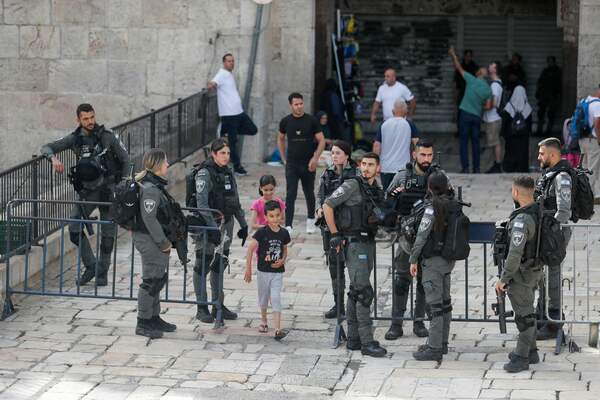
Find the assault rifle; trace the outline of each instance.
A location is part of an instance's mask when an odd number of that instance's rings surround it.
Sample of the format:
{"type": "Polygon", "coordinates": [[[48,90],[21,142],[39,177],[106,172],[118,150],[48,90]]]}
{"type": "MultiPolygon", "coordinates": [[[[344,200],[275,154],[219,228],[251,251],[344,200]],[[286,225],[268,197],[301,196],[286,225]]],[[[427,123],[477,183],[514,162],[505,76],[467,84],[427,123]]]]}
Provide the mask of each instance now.
{"type": "MultiPolygon", "coordinates": [[[[494,239],[493,256],[494,265],[498,266],[498,278],[501,278],[505,263],[505,259],[508,251],[508,231],[507,227],[508,221],[500,221],[496,223],[496,227],[494,239]]],[[[496,293],[497,302],[492,304],[492,309],[497,317],[498,315],[500,332],[505,333],[507,332],[506,325],[506,318],[514,315],[514,311],[506,311],[506,294],[504,291],[496,293]]]]}

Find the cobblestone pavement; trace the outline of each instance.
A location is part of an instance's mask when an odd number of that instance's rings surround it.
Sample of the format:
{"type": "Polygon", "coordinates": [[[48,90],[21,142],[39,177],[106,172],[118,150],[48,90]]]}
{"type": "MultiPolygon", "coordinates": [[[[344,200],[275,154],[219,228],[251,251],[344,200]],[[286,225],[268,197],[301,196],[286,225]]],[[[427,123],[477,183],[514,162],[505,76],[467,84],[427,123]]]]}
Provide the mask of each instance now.
{"type": "MultiPolygon", "coordinates": [[[[281,343],[272,339],[273,331],[263,334],[257,332],[259,316],[255,283],[243,283],[243,250],[236,239],[232,252],[231,272],[225,279],[226,304],[240,313],[238,321],[227,321],[225,328],[218,332],[194,319],[195,307],[190,304],[162,303],[163,318],[178,325],[178,330],[157,341],[135,336],[136,302],[123,300],[83,299],[59,297],[16,296],[17,313],[0,323],[0,399],[86,400],[239,398],[246,399],[346,398],[351,399],[570,399],[583,400],[600,398],[600,357],[597,350],[587,346],[587,325],[577,325],[574,334],[582,352],[553,354],[553,341],[539,343],[543,362],[522,373],[510,375],[501,370],[515,341],[516,328],[509,322],[509,334],[499,334],[496,323],[456,322],[451,325],[450,352],[441,364],[413,361],[411,353],[423,340],[412,335],[410,322],[406,324],[405,337],[393,342],[382,339],[389,322],[376,321],[376,337],[389,351],[387,358],[373,359],[344,348],[331,348],[334,324],[321,316],[332,304],[331,284],[323,261],[320,234],[305,235],[305,207],[301,198],[298,203],[297,223],[284,279],[283,320],[290,333],[281,343]]],[[[479,318],[492,312],[483,307],[484,292],[492,303],[495,269],[490,261],[484,278],[482,248],[474,246],[468,268],[458,264],[453,275],[453,297],[455,316],[479,318]],[[468,303],[464,293],[465,284],[469,287],[468,303]]],[[[463,197],[474,204],[467,212],[473,221],[493,221],[507,216],[512,206],[509,190],[510,176],[455,176],[451,177],[456,186],[463,186],[463,197]]],[[[586,308],[586,248],[590,247],[592,272],[589,277],[592,318],[598,319],[600,276],[598,257],[600,231],[592,232],[589,245],[583,234],[575,234],[578,252],[565,264],[565,277],[573,277],[572,258],[576,258],[578,268],[572,289],[578,288],[575,313],[569,304],[565,313],[581,318],[586,308]]],[[[379,244],[377,259],[377,315],[389,317],[391,250],[379,244]]],[[[284,195],[283,168],[250,165],[251,175],[240,180],[245,207],[257,196],[258,173],[272,172],[280,181],[279,194],[284,195]]],[[[118,248],[115,293],[127,297],[130,293],[128,275],[131,264],[129,239],[123,236],[118,248]]],[[[170,299],[183,296],[183,271],[173,255],[171,265],[170,299]]],[[[138,254],[134,259],[134,296],[139,282],[140,262],[138,254]]],[[[73,290],[74,269],[66,270],[65,290],[73,290]]],[[[49,289],[55,284],[56,274],[49,270],[46,284],[49,289]]],[[[109,288],[99,288],[99,294],[110,294],[109,288]]],[[[189,278],[185,285],[188,292],[192,285],[189,278]]],[[[573,294],[565,287],[565,296],[573,294]]]]}

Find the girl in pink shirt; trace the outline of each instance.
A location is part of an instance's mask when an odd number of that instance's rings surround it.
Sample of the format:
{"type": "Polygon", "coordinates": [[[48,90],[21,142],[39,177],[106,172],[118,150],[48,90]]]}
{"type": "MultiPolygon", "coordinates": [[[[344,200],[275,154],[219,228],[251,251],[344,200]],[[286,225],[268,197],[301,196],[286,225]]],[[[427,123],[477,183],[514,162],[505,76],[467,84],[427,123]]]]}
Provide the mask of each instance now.
{"type": "Polygon", "coordinates": [[[280,204],[281,210],[281,225],[283,225],[285,220],[285,204],[280,197],[275,196],[276,179],[271,175],[263,175],[259,180],[259,193],[261,197],[255,200],[250,207],[251,213],[251,227],[255,230],[267,225],[266,216],[265,218],[264,209],[265,203],[271,200],[275,200],[280,204]]]}

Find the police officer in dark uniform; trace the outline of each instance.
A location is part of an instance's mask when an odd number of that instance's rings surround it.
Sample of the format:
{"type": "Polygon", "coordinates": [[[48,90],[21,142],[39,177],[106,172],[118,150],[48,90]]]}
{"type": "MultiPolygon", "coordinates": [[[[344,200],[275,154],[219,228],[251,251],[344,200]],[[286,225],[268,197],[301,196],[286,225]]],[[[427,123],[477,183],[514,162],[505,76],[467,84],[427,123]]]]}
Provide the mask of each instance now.
{"type": "Polygon", "coordinates": [[[341,302],[340,309],[345,314],[344,300],[345,280],[344,263],[342,259],[331,255],[329,242],[331,235],[323,219],[323,205],[326,199],[343,183],[346,178],[357,176],[357,170],[356,165],[351,158],[351,146],[346,142],[337,140],[332,143],[331,153],[332,157],[332,165],[324,171],[320,178],[317,200],[318,204],[317,212],[318,222],[321,227],[323,243],[323,248],[326,253],[332,285],[334,301],[333,307],[324,314],[325,318],[331,319],[337,317],[337,307],[338,297],[341,302]],[[339,267],[340,282],[337,281],[339,267]],[[340,262],[338,266],[337,262],[338,258],[340,262]],[[338,296],[338,290],[342,291],[338,296]]]}
{"type": "MultiPolygon", "coordinates": [[[[414,163],[407,164],[406,169],[401,170],[395,175],[386,192],[388,199],[395,200],[397,210],[400,216],[409,216],[414,203],[425,198],[427,190],[427,180],[432,172],[439,170],[438,165],[432,164],[434,152],[432,142],[421,140],[416,144],[413,154],[414,163]]],[[[394,266],[392,308],[392,323],[385,335],[385,340],[394,340],[403,336],[402,319],[406,311],[412,280],[410,272],[409,254],[400,247],[394,260],[394,266]]],[[[425,312],[425,294],[422,284],[421,273],[417,274],[416,296],[414,312],[413,333],[419,337],[428,337],[428,332],[424,324],[425,312]]]]}
{"type": "MultiPolygon", "coordinates": [[[[76,110],[79,126],[75,131],[59,140],[45,145],[41,149],[41,153],[50,160],[55,171],[61,174],[64,170],[64,165],[55,154],[66,149],[71,149],[76,155],[78,164],[69,171],[69,176],[78,195],[78,200],[94,202],[109,202],[116,183],[128,175],[129,157],[125,148],[117,135],[102,125],[96,125],[94,108],[89,104],[80,104],[76,110]]],[[[114,243],[115,227],[112,223],[99,226],[101,238],[100,245],[100,254],[97,261],[81,223],[71,222],[69,226],[70,241],[79,247],[81,256],[85,269],[78,283],[84,285],[96,277],[96,263],[98,267],[96,285],[101,286],[106,286],[112,251],[114,243]]],[[[87,219],[96,207],[85,205],[76,205],[70,215],[70,219],[87,219]]],[[[101,220],[110,220],[109,207],[99,207],[101,220]]]]}
{"type": "MultiPolygon", "coordinates": [[[[205,277],[211,271],[210,278],[212,301],[224,300],[224,292],[218,293],[222,283],[222,273],[221,266],[227,267],[230,245],[231,245],[234,225],[234,218],[238,221],[240,228],[237,235],[244,243],[248,235],[248,226],[240,203],[237,186],[233,172],[228,165],[230,157],[230,149],[227,139],[219,138],[211,143],[211,156],[198,167],[195,180],[196,184],[195,200],[197,208],[210,208],[220,210],[224,216],[224,220],[220,228],[219,243],[210,240],[206,243],[196,240],[196,263],[194,269],[194,285],[197,298],[204,303],[207,299],[206,280],[202,286],[201,274],[204,266],[205,277]]],[[[207,305],[198,305],[196,318],[202,322],[209,323],[213,322],[216,315],[216,307],[213,306],[212,313],[209,314],[207,305]]],[[[217,226],[212,213],[208,212],[201,212],[207,225],[213,227],[217,226]]],[[[233,320],[237,318],[237,314],[223,305],[222,310],[224,319],[233,320]]]]}
{"type": "MultiPolygon", "coordinates": [[[[347,313],[348,336],[347,349],[356,350],[360,349],[362,354],[377,357],[383,357],[387,352],[373,337],[372,320],[370,314],[370,307],[374,299],[374,291],[370,281],[370,275],[374,266],[375,236],[378,226],[374,218],[378,212],[378,202],[383,201],[383,193],[376,180],[377,171],[379,166],[379,156],[374,153],[366,153],[360,163],[361,177],[349,178],[325,200],[323,211],[331,237],[330,242],[331,251],[345,258],[350,281],[347,303],[347,313]]],[[[382,216],[376,219],[383,220],[382,216]]]]}
{"type": "Polygon", "coordinates": [[[164,321],[160,316],[160,292],[168,280],[167,270],[169,262],[169,255],[173,244],[169,237],[170,220],[177,219],[173,213],[181,209],[173,207],[174,199],[166,192],[168,163],[165,151],[158,149],[151,149],[144,156],[143,162],[144,170],[136,175],[140,188],[140,199],[139,210],[141,218],[141,223],[133,229],[133,241],[142,258],[142,282],[139,287],[138,298],[138,317],[136,329],[136,334],[154,339],[162,337],[164,332],[172,332],[176,330],[176,325],[164,321]]]}
{"type": "MultiPolygon", "coordinates": [[[[569,163],[561,158],[561,142],[555,138],[549,138],[539,142],[538,160],[542,169],[542,176],[537,180],[534,197],[537,201],[542,199],[544,210],[554,212],[554,217],[562,224],[568,223],[572,213],[571,205],[572,193],[572,180],[569,173],[570,167],[569,163]]],[[[549,305],[548,312],[551,319],[560,320],[562,315],[560,302],[562,281],[561,274],[561,264],[548,266],[549,275],[548,280],[549,305]]],[[[561,325],[556,323],[547,322],[543,324],[537,335],[539,340],[544,340],[555,338],[561,325]]],[[[567,245],[571,235],[571,229],[563,227],[562,231],[567,245]]],[[[545,303],[537,305],[539,310],[545,309],[545,303]]]]}
{"type": "Polygon", "coordinates": [[[533,178],[526,176],[522,176],[514,179],[512,187],[512,197],[519,207],[511,213],[508,223],[507,245],[508,251],[505,258],[504,268],[500,279],[495,285],[498,292],[506,290],[516,316],[514,318],[519,334],[516,349],[509,354],[510,362],[503,366],[507,372],[514,373],[529,369],[529,364],[535,364],[540,360],[536,345],[536,316],[534,308],[535,289],[543,273],[542,266],[536,259],[537,240],[539,216],[539,206],[533,200],[534,184],[533,178]]]}

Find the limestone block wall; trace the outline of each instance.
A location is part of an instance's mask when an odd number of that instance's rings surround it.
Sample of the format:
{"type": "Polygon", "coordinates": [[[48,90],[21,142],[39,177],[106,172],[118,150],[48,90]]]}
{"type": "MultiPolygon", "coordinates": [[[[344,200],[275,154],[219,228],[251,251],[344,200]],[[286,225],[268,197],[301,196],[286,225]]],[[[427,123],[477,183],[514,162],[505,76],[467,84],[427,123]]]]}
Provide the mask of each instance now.
{"type": "Polygon", "coordinates": [[[600,0],[580,0],[579,23],[579,37],[577,79],[577,93],[579,97],[586,96],[595,92],[600,82],[600,0]]]}
{"type": "MultiPolygon", "coordinates": [[[[38,152],[40,145],[63,135],[75,126],[75,106],[84,101],[94,104],[99,122],[111,126],[201,90],[220,67],[222,54],[229,52],[234,54],[237,64],[234,73],[243,96],[257,6],[252,0],[2,0],[0,12],[0,158],[4,167],[23,161],[38,152]]],[[[267,142],[273,147],[276,123],[287,111],[285,98],[290,91],[297,90],[307,94],[307,109],[311,106],[314,76],[314,0],[276,0],[264,9],[263,22],[249,110],[259,129],[259,135],[246,141],[244,160],[257,161],[267,153],[267,142]]]]}

